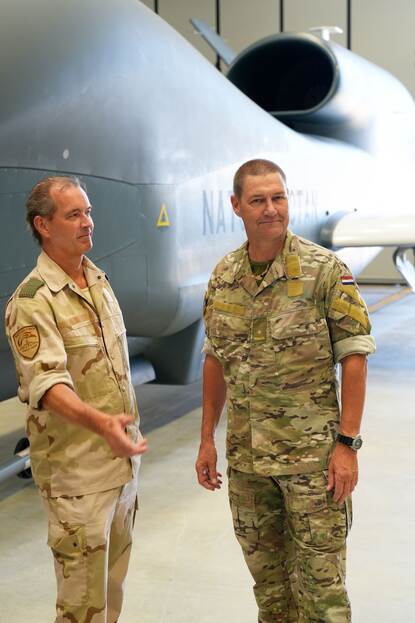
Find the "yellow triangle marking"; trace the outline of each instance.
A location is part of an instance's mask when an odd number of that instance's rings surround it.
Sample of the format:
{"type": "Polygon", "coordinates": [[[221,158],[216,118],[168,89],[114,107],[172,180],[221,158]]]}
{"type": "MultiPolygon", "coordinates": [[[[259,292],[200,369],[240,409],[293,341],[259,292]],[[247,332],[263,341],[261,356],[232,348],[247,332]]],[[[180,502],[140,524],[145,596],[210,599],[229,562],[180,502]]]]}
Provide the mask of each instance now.
{"type": "Polygon", "coordinates": [[[159,227],[169,227],[170,225],[170,221],[167,212],[165,204],[162,204],[161,207],[160,213],[158,218],[156,226],[159,227]]]}

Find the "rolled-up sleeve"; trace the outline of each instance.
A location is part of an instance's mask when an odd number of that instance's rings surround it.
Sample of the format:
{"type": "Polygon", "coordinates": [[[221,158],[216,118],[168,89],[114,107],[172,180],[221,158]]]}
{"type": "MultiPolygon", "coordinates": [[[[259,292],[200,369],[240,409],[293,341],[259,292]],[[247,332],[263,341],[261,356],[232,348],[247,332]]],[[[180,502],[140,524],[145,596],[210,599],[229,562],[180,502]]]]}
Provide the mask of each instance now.
{"type": "Polygon", "coordinates": [[[8,304],[6,311],[6,332],[15,361],[19,385],[18,395],[21,400],[29,404],[32,408],[37,409],[41,407],[40,403],[45,393],[52,387],[57,384],[63,383],[74,389],[73,381],[66,367],[67,357],[61,335],[56,325],[53,312],[48,303],[38,295],[32,299],[24,299],[14,298],[8,304]]]}
{"type": "Polygon", "coordinates": [[[370,335],[371,325],[367,308],[357,285],[354,281],[348,268],[337,257],[327,280],[326,313],[335,363],[339,362],[347,356],[353,354],[361,354],[368,355],[375,352],[375,339],[370,335]]]}

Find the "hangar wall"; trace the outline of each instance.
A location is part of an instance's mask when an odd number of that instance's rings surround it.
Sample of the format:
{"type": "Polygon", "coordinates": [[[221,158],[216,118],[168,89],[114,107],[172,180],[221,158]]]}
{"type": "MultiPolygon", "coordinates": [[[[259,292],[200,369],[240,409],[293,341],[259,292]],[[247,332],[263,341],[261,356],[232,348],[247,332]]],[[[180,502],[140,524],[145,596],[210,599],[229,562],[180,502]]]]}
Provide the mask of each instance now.
{"type": "MultiPolygon", "coordinates": [[[[340,26],[344,33],[333,36],[337,42],[346,46],[349,41],[352,50],[396,75],[415,98],[415,42],[413,35],[415,28],[415,1],[409,0],[364,0],[269,0],[175,0],[143,0],[145,4],[166,20],[188,40],[211,62],[216,63],[216,57],[204,41],[195,32],[189,21],[191,17],[202,19],[218,32],[237,53],[259,38],[281,31],[306,31],[310,28],[322,25],[340,26]]],[[[402,281],[401,277],[394,267],[392,261],[393,250],[387,248],[361,274],[361,279],[377,281],[402,281]]]]}

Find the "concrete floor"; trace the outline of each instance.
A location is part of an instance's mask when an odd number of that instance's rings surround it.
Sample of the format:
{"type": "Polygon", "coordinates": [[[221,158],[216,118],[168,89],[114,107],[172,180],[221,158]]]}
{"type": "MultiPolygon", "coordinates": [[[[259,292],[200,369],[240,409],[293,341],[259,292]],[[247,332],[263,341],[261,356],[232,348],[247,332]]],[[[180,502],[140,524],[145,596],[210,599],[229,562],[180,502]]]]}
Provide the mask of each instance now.
{"type": "MultiPolygon", "coordinates": [[[[212,493],[201,489],[195,482],[193,465],[198,444],[200,410],[196,409],[148,434],[150,451],[143,461],[140,492],[140,512],[137,519],[135,545],[129,573],[126,600],[120,623],[255,623],[256,608],[251,589],[252,583],[233,535],[225,489],[212,493]]],[[[411,295],[374,313],[372,319],[379,350],[371,359],[366,413],[362,433],[366,442],[360,452],[361,477],[354,499],[354,525],[349,541],[348,585],[353,608],[353,623],[400,623],[414,620],[415,594],[413,587],[413,545],[415,538],[414,466],[415,331],[415,297],[411,295]]],[[[46,523],[38,496],[32,483],[16,479],[0,487],[0,623],[46,623],[54,619],[54,579],[50,555],[46,545],[46,523]]],[[[9,435],[20,426],[21,415],[11,415],[13,403],[2,404],[0,415],[0,435],[9,435]]],[[[384,296],[383,288],[364,289],[369,304],[384,296]]],[[[218,437],[221,450],[221,468],[225,473],[223,421],[218,437]]],[[[0,461],[9,458],[0,454],[0,461]]]]}

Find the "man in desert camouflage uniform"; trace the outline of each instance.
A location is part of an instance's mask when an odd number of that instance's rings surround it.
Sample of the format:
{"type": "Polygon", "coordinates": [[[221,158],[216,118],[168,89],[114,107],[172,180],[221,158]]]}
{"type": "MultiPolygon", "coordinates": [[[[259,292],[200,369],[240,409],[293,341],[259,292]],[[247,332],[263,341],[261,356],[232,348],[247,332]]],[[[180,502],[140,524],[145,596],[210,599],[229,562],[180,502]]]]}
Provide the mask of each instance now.
{"type": "Polygon", "coordinates": [[[205,347],[203,416],[201,442],[196,467],[199,483],[210,491],[221,487],[221,476],[216,469],[217,457],[213,435],[227,397],[227,449],[230,500],[235,532],[254,580],[260,623],[345,623],[351,620],[350,606],[345,587],[345,541],[351,522],[350,495],[357,482],[357,450],[361,443],[359,432],[364,402],[367,355],[375,350],[366,307],[348,269],[332,252],[294,235],[288,229],[288,205],[285,175],[277,165],[269,161],[256,160],[243,164],[234,177],[233,211],[244,221],[248,242],[222,259],[212,274],[205,300],[206,343],[205,347]],[[342,368],[341,410],[337,399],[335,366],[340,361],[342,368]]]}
{"type": "Polygon", "coordinates": [[[33,476],[43,498],[48,515],[48,543],[53,552],[57,584],[56,623],[116,623],[122,604],[124,582],[129,560],[136,503],[139,456],[147,449],[138,429],[138,415],[134,391],[131,383],[125,329],[121,311],[106,276],[85,255],[92,247],[93,224],[89,199],[76,178],[56,177],[42,180],[34,187],[27,201],[27,220],[42,249],[35,268],[17,288],[6,307],[6,330],[15,361],[19,382],[18,397],[28,405],[27,427],[33,476]]]}

